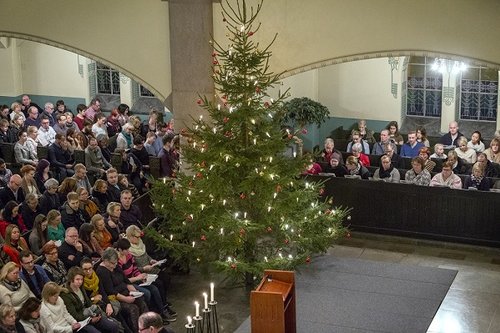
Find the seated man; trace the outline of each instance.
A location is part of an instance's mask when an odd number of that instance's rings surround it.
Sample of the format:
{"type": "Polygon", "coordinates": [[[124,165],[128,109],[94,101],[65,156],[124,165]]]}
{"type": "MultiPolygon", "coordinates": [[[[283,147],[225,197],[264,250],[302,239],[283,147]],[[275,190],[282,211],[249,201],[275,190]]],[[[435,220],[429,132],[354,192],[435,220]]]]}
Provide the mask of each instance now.
{"type": "Polygon", "coordinates": [[[54,130],[50,125],[50,120],[47,116],[42,116],[40,122],[41,126],[39,127],[37,140],[40,145],[44,147],[47,147],[55,142],[55,137],[57,133],[54,130]]]}
{"type": "Polygon", "coordinates": [[[84,164],[79,163],[75,165],[74,169],[75,173],[73,177],[73,178],[77,180],[77,188],[82,187],[86,189],[88,193],[91,193],[91,185],[88,177],[87,176],[87,169],[84,164]]]}
{"type": "Polygon", "coordinates": [[[354,131],[352,133],[352,141],[350,142],[349,143],[346,150],[348,151],[346,152],[352,152],[352,146],[357,143],[359,143],[360,144],[362,149],[361,152],[361,153],[365,154],[369,154],[370,152],[369,143],[364,140],[361,137],[359,133],[360,132],[354,131]]]}
{"type": "Polygon", "coordinates": [[[116,202],[116,203],[120,202],[121,189],[119,188],[118,181],[118,173],[116,169],[115,168],[111,168],[106,171],[107,186],[106,197],[107,195],[108,202],[116,202]]]}
{"type": "Polygon", "coordinates": [[[0,189],[0,209],[3,209],[9,201],[15,201],[19,204],[25,201],[25,197],[22,187],[21,189],[22,180],[21,176],[17,174],[13,174],[10,178],[9,182],[6,187],[0,189]]]}
{"type": "Polygon", "coordinates": [[[396,168],[400,168],[402,164],[401,158],[397,153],[397,148],[395,149],[393,145],[386,145],[384,148],[385,155],[387,155],[391,160],[391,165],[396,168]]]}
{"type": "Polygon", "coordinates": [[[397,149],[396,144],[392,141],[390,139],[389,134],[389,130],[385,129],[380,132],[380,142],[376,142],[373,147],[372,150],[372,155],[384,155],[385,153],[385,146],[387,145],[391,145],[393,149],[393,150],[397,151],[397,149]]]}
{"type": "Polygon", "coordinates": [[[27,117],[25,122],[25,126],[31,126],[40,127],[40,122],[38,110],[36,107],[33,106],[28,109],[28,117],[27,117]]]}
{"type": "Polygon", "coordinates": [[[7,168],[7,166],[5,160],[0,158],[0,188],[6,187],[9,182],[11,177],[13,174],[11,170],[7,168]]]}
{"type": "Polygon", "coordinates": [[[449,132],[444,135],[440,138],[440,143],[444,145],[445,146],[453,146],[458,147],[458,143],[457,141],[461,136],[465,136],[463,134],[459,132],[459,127],[457,121],[453,121],[449,123],[449,132]]]}
{"type": "Polygon", "coordinates": [[[65,137],[68,129],[66,126],[66,122],[67,118],[65,114],[64,113],[62,114],[57,114],[56,117],[56,122],[53,127],[54,131],[58,134],[63,134],[65,137]]]}
{"type": "Polygon", "coordinates": [[[457,189],[462,189],[462,183],[461,178],[453,173],[453,164],[447,161],[443,163],[442,171],[434,176],[430,182],[430,186],[443,186],[452,188],[457,189]]]}
{"type": "Polygon", "coordinates": [[[85,256],[85,255],[82,243],[78,240],[78,231],[75,227],[71,227],[65,230],[65,237],[64,241],[59,248],[59,255],[60,259],[64,264],[66,270],[74,266],[79,266],[80,262],[85,256]]]}
{"type": "Polygon", "coordinates": [[[417,141],[416,131],[410,131],[408,134],[408,142],[404,144],[403,145],[401,149],[401,154],[400,152],[401,157],[405,157],[412,158],[418,156],[421,148],[425,147],[426,146],[422,143],[417,141]]]}
{"type": "Polygon", "coordinates": [[[104,158],[100,147],[99,147],[97,139],[93,137],[89,137],[89,144],[85,150],[85,162],[91,175],[97,179],[102,177],[107,169],[111,168],[111,164],[104,158]]]}
{"type": "Polygon", "coordinates": [[[67,200],[61,208],[61,221],[65,229],[67,230],[72,227],[79,229],[82,224],[90,222],[90,217],[87,212],[79,207],[80,206],[79,195],[75,192],[69,192],[67,195],[67,200]]]}
{"type": "Polygon", "coordinates": [[[49,160],[52,165],[56,167],[59,174],[60,180],[62,180],[65,178],[73,176],[74,174],[73,166],[74,160],[72,155],[68,148],[68,143],[65,136],[61,134],[56,134],[55,138],[55,142],[49,146],[48,152],[49,160]]]}
{"type": "Polygon", "coordinates": [[[131,191],[126,189],[121,192],[120,202],[121,204],[120,222],[124,225],[124,229],[131,225],[135,225],[142,228],[141,221],[142,217],[142,213],[140,209],[137,205],[132,203],[133,197],[131,191]]]}
{"type": "Polygon", "coordinates": [[[44,284],[50,281],[48,276],[44,269],[39,265],[35,263],[33,255],[30,251],[22,250],[19,255],[22,268],[19,275],[21,279],[25,281],[31,291],[37,298],[41,298],[41,294],[44,284]]]}

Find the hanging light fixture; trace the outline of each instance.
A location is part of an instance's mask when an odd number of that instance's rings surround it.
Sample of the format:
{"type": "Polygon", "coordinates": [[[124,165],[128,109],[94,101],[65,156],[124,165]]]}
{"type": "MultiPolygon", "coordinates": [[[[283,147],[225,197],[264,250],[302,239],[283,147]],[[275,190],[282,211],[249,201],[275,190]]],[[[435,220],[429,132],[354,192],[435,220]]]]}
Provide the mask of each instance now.
{"type": "Polygon", "coordinates": [[[455,87],[450,87],[450,78],[452,74],[456,75],[467,70],[467,66],[464,62],[446,59],[439,58],[435,58],[434,62],[431,66],[432,70],[439,72],[444,75],[444,74],[448,74],[447,86],[443,86],[443,99],[446,105],[449,106],[453,103],[455,93],[454,91],[455,87]]]}

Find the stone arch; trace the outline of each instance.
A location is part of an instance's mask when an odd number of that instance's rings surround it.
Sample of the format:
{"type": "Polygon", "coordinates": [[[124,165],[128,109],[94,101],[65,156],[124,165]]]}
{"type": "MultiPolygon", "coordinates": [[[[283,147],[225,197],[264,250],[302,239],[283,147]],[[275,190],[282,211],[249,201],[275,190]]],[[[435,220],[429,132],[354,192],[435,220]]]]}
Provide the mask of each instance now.
{"type": "Polygon", "coordinates": [[[5,37],[26,40],[48,45],[81,55],[110,67],[119,71],[123,74],[144,86],[150,91],[161,101],[165,101],[166,97],[154,87],[140,77],[128,70],[124,67],[100,56],[80,48],[53,40],[43,37],[42,37],[20,33],[0,31],[0,37],[5,37]]]}

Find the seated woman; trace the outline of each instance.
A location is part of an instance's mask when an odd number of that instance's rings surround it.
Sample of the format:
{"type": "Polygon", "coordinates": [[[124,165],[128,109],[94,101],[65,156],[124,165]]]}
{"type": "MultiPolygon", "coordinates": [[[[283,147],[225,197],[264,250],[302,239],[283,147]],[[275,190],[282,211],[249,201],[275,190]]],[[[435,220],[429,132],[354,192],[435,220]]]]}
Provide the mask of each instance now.
{"type": "Polygon", "coordinates": [[[124,232],[124,226],[120,220],[121,210],[121,204],[117,202],[110,202],[106,209],[106,214],[103,215],[105,219],[107,229],[111,234],[113,238],[113,243],[117,241],[121,233],[124,232]]]}
{"type": "Polygon", "coordinates": [[[369,154],[370,152],[369,143],[364,140],[361,137],[360,133],[357,131],[353,131],[351,137],[352,137],[352,141],[350,142],[349,143],[346,150],[348,152],[352,152],[352,146],[357,143],[360,143],[361,145],[362,150],[360,151],[364,154],[369,154]]]}
{"type": "Polygon", "coordinates": [[[63,180],[59,186],[58,190],[57,190],[61,204],[64,204],[67,200],[67,195],[71,192],[76,192],[77,188],[77,180],[72,177],[68,177],[63,180]]]}
{"type": "Polygon", "coordinates": [[[453,172],[456,174],[466,174],[467,172],[467,167],[464,163],[461,158],[459,158],[455,150],[450,150],[447,155],[448,157],[448,161],[453,163],[453,172]]]}
{"type": "Polygon", "coordinates": [[[398,123],[395,121],[391,121],[386,127],[387,130],[389,130],[389,136],[390,138],[395,144],[400,146],[404,144],[404,140],[402,136],[399,132],[398,127],[398,123]]]}
{"type": "Polygon", "coordinates": [[[48,239],[50,240],[63,242],[65,237],[65,229],[62,223],[61,213],[57,210],[56,209],[52,209],[52,210],[48,212],[47,217],[48,225],[47,229],[48,239]]]}
{"type": "Polygon", "coordinates": [[[161,295],[165,293],[164,288],[161,292],[155,283],[145,286],[138,286],[147,280],[148,274],[140,271],[133,256],[129,251],[131,244],[127,238],[121,238],[115,243],[115,247],[118,253],[118,265],[123,271],[125,275],[134,286],[140,291],[144,293],[146,303],[150,305],[150,309],[162,315],[163,319],[167,321],[175,321],[175,317],[169,315],[169,313],[166,309],[166,305],[161,295]]]}
{"type": "Polygon", "coordinates": [[[491,161],[489,161],[485,153],[478,153],[477,160],[477,162],[479,162],[483,168],[485,177],[496,178],[500,177],[497,168],[493,165],[491,161]]]}
{"type": "Polygon", "coordinates": [[[82,187],[78,187],[77,191],[75,192],[78,194],[79,198],[79,203],[80,201],[79,208],[84,211],[91,217],[100,212],[99,208],[95,202],[90,199],[90,195],[86,188],[82,187]]]}
{"type": "Polygon", "coordinates": [[[100,212],[103,214],[106,212],[107,206],[109,202],[109,201],[108,197],[106,193],[108,188],[108,185],[106,181],[102,179],[97,179],[94,184],[94,186],[92,192],[92,200],[97,206],[100,212]]]}
{"type": "Polygon", "coordinates": [[[49,279],[57,284],[62,286],[66,283],[66,279],[67,271],[65,267],[63,262],[58,258],[58,248],[53,242],[49,242],[42,247],[42,251],[45,257],[45,260],[42,266],[46,272],[49,279]]]}
{"type": "Polygon", "coordinates": [[[19,215],[22,215],[23,222],[28,230],[32,229],[34,224],[34,220],[37,215],[41,214],[41,209],[37,195],[32,193],[30,193],[25,196],[25,200],[19,207],[19,215]]]}
{"type": "Polygon", "coordinates": [[[33,155],[28,146],[27,141],[28,137],[26,131],[20,130],[18,134],[18,141],[15,143],[14,148],[15,158],[17,163],[25,165],[29,165],[36,166],[38,162],[37,158],[33,155]]]}
{"type": "Polygon", "coordinates": [[[61,204],[57,190],[59,186],[59,182],[53,178],[51,178],[45,182],[44,186],[46,189],[42,195],[39,201],[42,213],[46,215],[49,211],[54,209],[57,210],[61,207],[61,204]]]}
{"type": "Polygon", "coordinates": [[[5,239],[6,235],[6,228],[12,224],[18,226],[22,232],[26,232],[27,230],[22,217],[19,213],[19,204],[15,201],[12,200],[7,203],[4,208],[1,212],[1,216],[4,218],[0,222],[0,236],[5,239]]]}
{"type": "Polygon", "coordinates": [[[34,178],[35,180],[40,193],[44,193],[46,189],[45,184],[45,182],[53,177],[51,172],[50,169],[50,163],[49,161],[45,159],[40,159],[36,167],[34,178]]]}
{"type": "Polygon", "coordinates": [[[488,159],[489,160],[494,163],[500,164],[500,138],[496,137],[492,139],[490,143],[490,147],[484,151],[488,159]]]}
{"type": "Polygon", "coordinates": [[[419,150],[419,157],[420,157],[424,160],[425,168],[427,171],[432,172],[436,164],[435,162],[429,159],[430,153],[430,151],[428,147],[424,147],[419,150]]]}
{"type": "MultiPolygon", "coordinates": [[[[5,333],[32,333],[29,331],[25,330],[22,324],[18,321],[16,321],[16,311],[14,307],[8,304],[2,304],[0,307],[0,332],[5,333]]],[[[33,333],[38,333],[37,331],[33,333]]]]}
{"type": "Polygon", "coordinates": [[[426,131],[425,127],[421,126],[417,126],[416,131],[417,138],[417,142],[419,142],[423,143],[425,147],[430,147],[430,144],[428,140],[426,135],[426,131]]]}
{"type": "Polygon", "coordinates": [[[78,137],[77,134],[80,130],[76,131],[76,126],[73,128],[68,128],[66,134],[66,139],[68,143],[68,150],[72,153],[76,150],[84,150],[80,141],[79,135],[78,137]]]}
{"type": "Polygon", "coordinates": [[[391,163],[391,159],[388,155],[383,155],[381,158],[381,164],[382,166],[375,171],[373,177],[376,180],[380,180],[388,182],[399,182],[400,180],[400,174],[397,168],[394,168],[391,163]]]}
{"type": "Polygon", "coordinates": [[[26,250],[30,250],[25,239],[21,235],[20,230],[18,226],[11,223],[6,229],[5,241],[2,251],[9,257],[10,261],[17,263],[15,264],[20,264],[20,260],[19,255],[21,251],[26,250]]]}
{"type": "Polygon", "coordinates": [[[301,173],[304,175],[314,175],[318,174],[322,172],[322,168],[320,164],[315,162],[312,160],[310,160],[308,165],[306,166],[306,170],[305,170],[301,173]]]}
{"type": "Polygon", "coordinates": [[[479,153],[484,152],[485,148],[485,146],[483,142],[482,141],[482,137],[480,132],[478,131],[474,131],[471,136],[471,140],[467,144],[469,148],[471,148],[477,152],[475,153],[479,153]]]}
{"type": "Polygon", "coordinates": [[[348,171],[347,175],[354,176],[358,176],[363,179],[368,179],[370,176],[370,172],[362,165],[359,162],[357,158],[353,156],[349,156],[346,161],[346,167],[348,171]]]}
{"type": "Polygon", "coordinates": [[[43,333],[48,331],[41,323],[40,314],[42,301],[35,297],[29,297],[26,301],[21,307],[18,313],[19,313],[20,324],[23,326],[26,333],[43,333]]]}
{"type": "Polygon", "coordinates": [[[473,166],[472,170],[472,174],[465,179],[463,188],[466,189],[474,188],[481,191],[490,191],[492,185],[491,179],[484,176],[484,169],[480,162],[476,162],[473,166]]]}
{"type": "Polygon", "coordinates": [[[112,246],[113,242],[113,236],[108,229],[104,217],[99,214],[95,214],[91,219],[91,223],[93,227],[92,235],[97,241],[101,249],[105,250],[106,249],[112,246]]]}
{"type": "Polygon", "coordinates": [[[345,166],[341,164],[340,163],[340,155],[337,153],[333,153],[330,158],[330,162],[327,167],[323,171],[326,173],[331,173],[335,174],[336,177],[343,177],[347,174],[347,170],[345,166]]]}
{"type": "Polygon", "coordinates": [[[44,287],[42,293],[42,304],[40,314],[42,325],[45,327],[51,327],[51,332],[58,333],[71,333],[77,330],[81,327],[80,323],[74,318],[68,312],[64,302],[60,296],[59,296],[62,290],[62,287],[53,282],[48,282],[44,287]]]}
{"type": "Polygon", "coordinates": [[[416,185],[425,186],[429,186],[431,179],[431,174],[425,169],[425,165],[423,159],[417,156],[413,158],[411,163],[412,165],[412,169],[408,170],[405,175],[405,181],[416,185]]]}
{"type": "Polygon", "coordinates": [[[80,226],[79,233],[79,240],[82,244],[84,249],[82,250],[86,253],[90,253],[92,258],[100,259],[103,251],[99,243],[93,234],[94,230],[94,226],[89,223],[85,223],[80,226]]]}
{"type": "Polygon", "coordinates": [[[335,152],[339,154],[341,159],[340,163],[343,164],[343,161],[341,152],[335,149],[334,146],[334,140],[331,138],[326,138],[324,142],[324,148],[321,153],[320,157],[321,157],[318,161],[318,162],[329,163],[332,154],[335,152]]]}
{"type": "Polygon", "coordinates": [[[430,186],[443,186],[452,188],[457,189],[462,189],[462,183],[461,178],[453,173],[452,166],[451,162],[448,161],[443,163],[442,167],[442,171],[434,176],[431,181],[430,186]]]}
{"type": "Polygon", "coordinates": [[[455,152],[456,152],[458,157],[462,159],[465,162],[471,164],[475,163],[477,159],[477,155],[475,150],[469,147],[468,148],[468,143],[466,138],[462,136],[457,140],[458,146],[459,147],[455,148],[455,152]]]}
{"type": "Polygon", "coordinates": [[[37,197],[41,196],[41,194],[38,188],[36,181],[34,177],[35,173],[35,167],[31,165],[24,165],[20,170],[22,177],[22,182],[21,187],[23,190],[25,195],[32,193],[36,195],[37,195],[37,197]]]}
{"type": "Polygon", "coordinates": [[[448,157],[444,152],[444,145],[440,143],[436,143],[434,147],[434,153],[429,157],[432,159],[442,159],[444,160],[448,158],[448,157]]]}
{"type": "Polygon", "coordinates": [[[88,325],[80,330],[84,332],[93,333],[105,332],[112,333],[118,332],[118,325],[113,321],[107,318],[97,305],[93,305],[83,288],[84,274],[83,270],[79,267],[76,266],[69,269],[67,279],[66,288],[62,290],[60,297],[63,300],[69,314],[78,321],[82,321],[90,316],[91,319],[88,325]]]}
{"type": "Polygon", "coordinates": [[[137,290],[126,277],[120,267],[117,267],[118,259],[118,255],[115,249],[109,248],[103,252],[102,258],[102,262],[96,270],[96,273],[102,285],[105,292],[110,300],[116,300],[120,302],[121,311],[123,311],[129,327],[133,328],[134,332],[138,332],[138,325],[137,325],[139,314],[147,311],[147,306],[144,302],[143,297],[135,297],[130,294],[132,292],[137,292],[137,290]]]}
{"type": "Polygon", "coordinates": [[[17,312],[20,309],[23,303],[30,297],[36,297],[31,291],[26,283],[19,277],[19,273],[20,269],[17,263],[12,262],[8,262],[3,267],[0,272],[0,304],[8,304],[14,307],[17,312]]]}
{"type": "Polygon", "coordinates": [[[359,161],[364,167],[368,167],[370,166],[370,162],[369,158],[366,154],[362,153],[362,147],[360,143],[356,143],[352,146],[351,151],[354,157],[356,157],[359,161]]]}
{"type": "Polygon", "coordinates": [[[43,245],[50,242],[54,243],[48,239],[48,235],[47,230],[48,222],[46,216],[42,214],[35,216],[34,225],[29,237],[29,245],[31,250],[34,254],[38,256],[43,254],[42,249],[43,245]]]}

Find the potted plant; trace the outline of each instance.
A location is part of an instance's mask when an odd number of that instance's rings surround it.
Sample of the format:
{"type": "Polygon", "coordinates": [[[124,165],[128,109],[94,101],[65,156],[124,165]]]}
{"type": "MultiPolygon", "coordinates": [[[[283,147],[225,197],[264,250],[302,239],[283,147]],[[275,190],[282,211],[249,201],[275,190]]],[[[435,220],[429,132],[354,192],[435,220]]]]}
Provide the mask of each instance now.
{"type": "Polygon", "coordinates": [[[321,123],[325,122],[327,117],[329,116],[329,112],[328,108],[321,104],[306,97],[296,98],[289,101],[285,102],[283,106],[285,111],[283,119],[283,123],[290,126],[295,127],[298,125],[302,128],[309,124],[316,123],[319,129],[321,123]]]}

